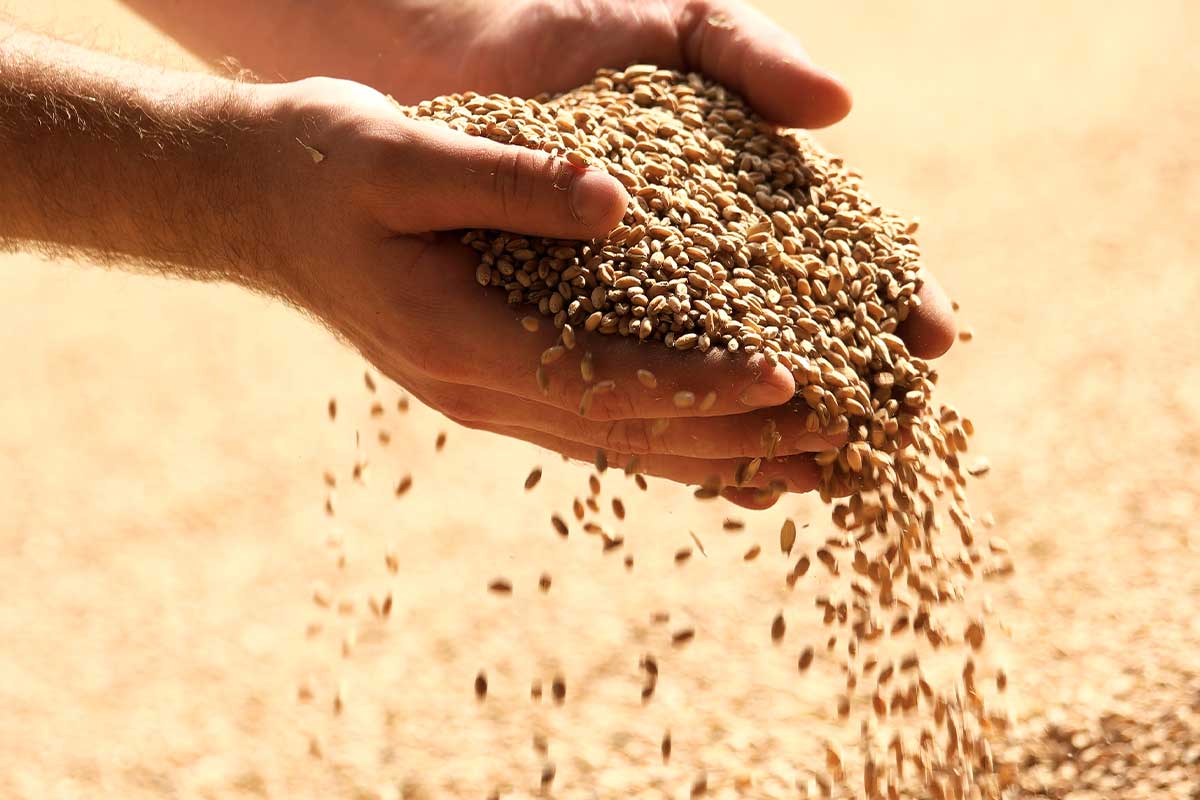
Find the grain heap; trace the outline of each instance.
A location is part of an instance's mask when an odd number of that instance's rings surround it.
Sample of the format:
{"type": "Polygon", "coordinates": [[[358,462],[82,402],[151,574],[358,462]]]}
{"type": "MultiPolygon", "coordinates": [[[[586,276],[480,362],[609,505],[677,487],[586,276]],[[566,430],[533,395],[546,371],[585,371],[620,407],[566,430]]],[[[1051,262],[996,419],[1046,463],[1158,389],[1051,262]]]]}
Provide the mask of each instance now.
{"type": "MultiPolygon", "coordinates": [[[[937,376],[925,361],[910,356],[896,328],[919,303],[920,267],[914,224],[872,203],[860,190],[858,176],[800,132],[780,133],[752,113],[737,96],[702,77],[641,65],[620,72],[602,71],[591,84],[557,97],[530,100],[469,94],[435,99],[405,110],[410,115],[505,143],[564,154],[572,164],[601,166],[620,180],[635,198],[622,223],[604,239],[584,243],[478,230],[463,239],[480,253],[479,283],[504,288],[511,304],[533,304],[561,330],[561,349],[574,349],[580,329],[655,341],[679,350],[720,348],[764,355],[785,364],[796,378],[810,431],[849,431],[852,444],[840,454],[826,454],[826,491],[838,495],[857,485],[892,483],[912,465],[892,463],[906,433],[923,427],[931,437],[961,442],[947,425],[957,420],[929,415],[929,396],[937,376]]],[[[550,365],[561,352],[552,348],[542,360],[550,365]]]]}
{"type": "Polygon", "coordinates": [[[1023,722],[1015,731],[1005,754],[1014,798],[1070,798],[1078,800],[1100,800],[1109,798],[1193,800],[1200,797],[1200,676],[1169,672],[1149,681],[1141,673],[1130,696],[1105,704],[1103,714],[1093,707],[1052,709],[1050,714],[1023,722]]]}
{"type": "MultiPolygon", "coordinates": [[[[981,669],[973,659],[987,636],[982,612],[965,615],[968,584],[982,577],[1007,572],[1002,542],[979,545],[964,491],[967,470],[959,461],[973,427],[950,407],[935,408],[930,397],[938,376],[927,362],[911,355],[896,329],[920,303],[921,265],[913,234],[918,226],[873,203],[860,189],[860,177],[802,133],[778,130],[757,117],[735,94],[700,76],[640,65],[618,72],[603,69],[591,83],[559,96],[531,99],[463,94],[426,101],[404,113],[500,142],[561,154],[574,165],[602,167],[623,183],[634,199],[620,225],[603,239],[586,242],[524,237],[497,231],[468,231],[463,240],[480,254],[478,282],[505,289],[512,304],[530,304],[552,319],[561,336],[536,369],[539,386],[565,350],[581,346],[578,330],[625,336],[672,348],[757,353],[790,369],[799,388],[792,404],[804,413],[809,431],[845,432],[849,444],[819,454],[822,498],[833,505],[833,520],[843,533],[798,560],[786,578],[794,586],[816,559],[837,582],[833,594],[815,598],[820,617],[843,635],[831,637],[825,650],[843,652],[848,691],[836,701],[840,717],[858,714],[864,737],[855,779],[865,797],[897,796],[903,786],[917,785],[939,798],[997,794],[1000,779],[989,739],[1006,718],[986,709],[981,669]],[[935,687],[924,673],[916,646],[935,651],[950,644],[965,656],[952,682],[935,687]],[[901,647],[901,636],[915,640],[893,661],[871,650],[901,647]],[[954,538],[943,535],[942,510],[953,521],[954,538]]],[[[849,783],[850,763],[831,747],[821,791],[849,783]]],[[[605,383],[586,353],[582,377],[597,389],[605,383]]],[[[752,481],[762,461],[753,458],[739,470],[739,483],[752,481]]],[[[763,433],[770,459],[779,435],[770,424],[763,433]]],[[[814,659],[811,646],[800,653],[801,670],[814,659]]],[[[714,497],[719,486],[705,486],[697,496],[714,497]]]]}

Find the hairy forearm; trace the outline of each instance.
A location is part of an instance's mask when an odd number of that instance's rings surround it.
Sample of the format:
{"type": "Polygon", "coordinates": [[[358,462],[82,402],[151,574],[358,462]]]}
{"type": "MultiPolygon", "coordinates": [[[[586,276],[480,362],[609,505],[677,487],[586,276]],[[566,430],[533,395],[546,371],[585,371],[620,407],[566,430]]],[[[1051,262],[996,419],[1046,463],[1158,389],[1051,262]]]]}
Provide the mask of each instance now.
{"type": "Polygon", "coordinates": [[[273,212],[253,162],[270,148],[270,122],[253,99],[251,88],[211,76],[174,72],[131,63],[0,25],[0,244],[82,253],[110,262],[146,265],[200,278],[219,277],[270,289],[276,268],[255,244],[273,212]]]}

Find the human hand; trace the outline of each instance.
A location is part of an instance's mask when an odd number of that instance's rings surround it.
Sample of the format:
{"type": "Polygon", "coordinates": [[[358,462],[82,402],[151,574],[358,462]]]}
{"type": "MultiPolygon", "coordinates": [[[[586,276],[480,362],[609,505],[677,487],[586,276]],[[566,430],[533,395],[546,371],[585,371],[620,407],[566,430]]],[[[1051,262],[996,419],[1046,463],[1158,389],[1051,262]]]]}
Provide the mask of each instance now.
{"type": "MultiPolygon", "coordinates": [[[[848,114],[851,96],[843,84],[811,61],[795,38],[741,0],[466,0],[454,3],[408,0],[344,4],[336,10],[336,25],[324,3],[299,6],[291,0],[175,0],[124,0],[129,5],[195,51],[212,60],[231,57],[263,76],[293,79],[316,75],[340,76],[373,86],[407,104],[434,96],[465,91],[526,96],[569,89],[588,81],[599,67],[623,68],[636,62],[700,71],[739,91],[761,115],[784,126],[813,128],[833,123],[848,114]]],[[[948,302],[932,275],[926,275],[921,308],[900,330],[915,355],[930,358],[943,354],[955,340],[955,326],[948,302]]]]}
{"type": "MultiPolygon", "coordinates": [[[[475,283],[476,254],[448,232],[480,226],[576,240],[604,234],[619,222],[630,199],[619,183],[599,169],[580,170],[545,153],[499,144],[405,117],[383,96],[361,85],[327,79],[313,79],[263,90],[277,94],[275,117],[282,120],[280,164],[271,172],[287,205],[279,212],[291,267],[286,294],[354,345],[379,369],[429,405],[463,425],[517,437],[579,459],[591,460],[600,448],[618,468],[637,456],[642,471],[694,485],[716,477],[724,484],[763,489],[775,482],[794,492],[815,488],[819,474],[808,453],[839,444],[844,437],[808,433],[805,414],[785,404],[796,392],[792,375],[783,365],[767,366],[761,357],[714,350],[679,352],[621,337],[579,332],[577,346],[548,367],[545,394],[533,377],[542,352],[558,340],[554,326],[533,309],[508,306],[494,290],[475,283]],[[597,378],[611,389],[593,393],[590,408],[580,414],[581,400],[588,386],[579,369],[588,352],[597,378]],[[683,389],[712,402],[678,409],[672,397],[683,389]],[[778,459],[761,461],[753,478],[740,482],[750,461],[772,450],[778,459]],[[638,369],[652,372],[656,385],[649,389],[637,376],[638,369]],[[775,447],[762,437],[769,425],[781,435],[775,447]],[[534,332],[521,323],[529,315],[541,321],[534,332]]],[[[744,503],[761,504],[765,500],[746,491],[730,493],[744,503]]]]}
{"type": "MultiPolygon", "coordinates": [[[[329,12],[321,3],[299,8],[290,0],[179,0],[170,4],[151,0],[125,0],[131,6],[195,50],[211,58],[233,57],[260,74],[293,78],[315,75],[343,76],[377,88],[408,104],[433,96],[468,90],[523,95],[564,90],[588,81],[598,67],[622,68],[633,63],[653,63],[703,72],[739,91],[763,116],[785,126],[818,127],[839,121],[850,109],[850,95],[842,83],[811,62],[797,41],[787,32],[740,0],[467,0],[457,3],[404,0],[347,4],[337,10],[337,25],[330,25],[329,12]]],[[[899,330],[914,355],[933,359],[948,350],[956,335],[949,301],[928,272],[920,296],[923,304],[899,330]]]]}
{"type": "MultiPolygon", "coordinates": [[[[319,55],[331,67],[345,67],[361,79],[407,102],[459,91],[494,92],[523,96],[564,91],[589,81],[598,67],[622,68],[638,62],[702,72],[739,92],[760,115],[785,127],[818,128],[837,122],[851,110],[850,92],[837,78],[813,63],[793,36],[741,0],[489,0],[432,6],[411,0],[394,0],[375,9],[359,11],[373,18],[392,44],[345,53],[336,44],[319,55]],[[369,62],[357,62],[362,53],[383,53],[369,62]]],[[[922,305],[899,329],[914,355],[932,359],[945,353],[954,342],[956,328],[949,301],[932,274],[927,274],[920,294],[922,305]]]]}

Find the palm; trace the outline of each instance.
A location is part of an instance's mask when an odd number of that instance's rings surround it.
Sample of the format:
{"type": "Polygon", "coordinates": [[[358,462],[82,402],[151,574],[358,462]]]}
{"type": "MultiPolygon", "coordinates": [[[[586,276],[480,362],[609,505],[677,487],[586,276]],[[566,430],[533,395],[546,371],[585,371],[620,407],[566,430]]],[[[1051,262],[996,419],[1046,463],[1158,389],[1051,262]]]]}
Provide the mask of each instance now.
{"type": "Polygon", "coordinates": [[[486,2],[466,12],[452,4],[441,4],[407,28],[401,52],[394,52],[386,63],[387,77],[373,82],[405,102],[415,102],[431,96],[471,90],[529,96],[569,89],[588,81],[598,67],[622,68],[632,63],[649,63],[704,72],[742,93],[766,118],[795,127],[821,127],[846,115],[851,100],[839,81],[813,65],[793,38],[757,12],[737,0],[579,0],[572,1],[520,0],[507,4],[486,2]]]}

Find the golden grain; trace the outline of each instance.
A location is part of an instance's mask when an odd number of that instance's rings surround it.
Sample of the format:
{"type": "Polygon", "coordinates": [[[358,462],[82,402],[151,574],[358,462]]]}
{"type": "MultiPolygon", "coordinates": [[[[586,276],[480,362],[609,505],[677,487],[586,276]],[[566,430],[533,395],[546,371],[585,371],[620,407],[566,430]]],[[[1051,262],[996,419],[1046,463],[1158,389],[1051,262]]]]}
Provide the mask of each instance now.
{"type": "Polygon", "coordinates": [[[786,555],[790,555],[796,540],[797,530],[794,521],[789,518],[785,520],[781,527],[780,534],[780,551],[786,555]]]}
{"type": "Polygon", "coordinates": [[[772,623],[771,628],[771,637],[773,641],[777,643],[782,640],[786,632],[786,622],[782,611],[777,614],[772,623]]]}
{"type": "Polygon", "coordinates": [[[529,491],[536,487],[542,476],[542,469],[539,467],[534,467],[527,476],[524,483],[524,490],[529,491]]]}
{"type": "Polygon", "coordinates": [[[695,631],[694,628],[688,627],[672,633],[672,644],[678,646],[685,644],[693,639],[695,635],[695,631]]]}
{"type": "Polygon", "coordinates": [[[619,498],[613,498],[611,504],[614,515],[620,520],[624,520],[626,516],[626,510],[623,501],[619,498]]]}
{"type": "Polygon", "coordinates": [[[682,409],[686,409],[695,405],[696,399],[694,393],[682,389],[674,394],[672,400],[676,408],[682,409]]]}

